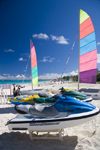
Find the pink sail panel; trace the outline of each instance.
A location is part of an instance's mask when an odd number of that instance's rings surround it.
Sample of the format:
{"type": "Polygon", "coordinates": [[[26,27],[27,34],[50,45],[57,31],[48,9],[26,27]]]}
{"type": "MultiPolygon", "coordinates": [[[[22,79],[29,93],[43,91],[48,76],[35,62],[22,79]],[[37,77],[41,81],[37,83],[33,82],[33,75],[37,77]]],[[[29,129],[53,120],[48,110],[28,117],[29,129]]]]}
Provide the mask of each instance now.
{"type": "Polygon", "coordinates": [[[31,58],[35,57],[33,56],[36,55],[35,49],[34,45],[31,49],[31,58]]]}
{"type": "Polygon", "coordinates": [[[35,48],[32,42],[30,43],[32,43],[31,46],[32,46],[31,49],[31,68],[35,68],[33,67],[37,66],[37,62],[36,55],[35,48]]]}
{"type": "Polygon", "coordinates": [[[89,61],[87,65],[87,62],[82,64],[80,64],[80,70],[79,71],[81,72],[90,70],[98,68],[97,67],[97,60],[91,60],[93,61],[89,61]]]}
{"type": "Polygon", "coordinates": [[[93,32],[94,32],[94,28],[92,23],[91,25],[86,28],[80,32],[80,39],[81,39],[93,32]]]}
{"type": "Polygon", "coordinates": [[[36,54],[33,58],[32,56],[31,63],[32,68],[33,68],[38,65],[37,64],[37,63],[36,54]]]}
{"type": "Polygon", "coordinates": [[[80,56],[80,64],[88,62],[86,63],[90,62],[89,61],[97,59],[97,50],[98,49],[94,50],[88,53],[81,55],[80,56]]]}

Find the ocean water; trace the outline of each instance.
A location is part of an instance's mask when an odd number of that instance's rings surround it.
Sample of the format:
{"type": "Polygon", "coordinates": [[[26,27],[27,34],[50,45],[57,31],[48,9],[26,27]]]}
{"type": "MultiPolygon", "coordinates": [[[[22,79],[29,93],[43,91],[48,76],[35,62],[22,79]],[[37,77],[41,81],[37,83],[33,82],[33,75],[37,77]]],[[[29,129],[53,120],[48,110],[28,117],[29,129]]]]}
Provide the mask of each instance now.
{"type": "MultiPolygon", "coordinates": [[[[33,82],[29,80],[23,80],[25,81],[21,80],[0,80],[0,85],[3,84],[22,84],[20,85],[25,84],[31,84],[33,82]]],[[[45,82],[49,82],[49,80],[38,80],[38,83],[45,82]]]]}

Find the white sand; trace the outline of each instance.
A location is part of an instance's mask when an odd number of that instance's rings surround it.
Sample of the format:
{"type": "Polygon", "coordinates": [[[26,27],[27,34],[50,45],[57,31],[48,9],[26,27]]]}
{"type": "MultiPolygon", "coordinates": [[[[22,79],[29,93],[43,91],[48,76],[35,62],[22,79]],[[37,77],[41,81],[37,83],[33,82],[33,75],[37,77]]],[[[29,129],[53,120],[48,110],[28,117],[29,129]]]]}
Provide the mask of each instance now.
{"type": "MultiPolygon", "coordinates": [[[[62,142],[58,140],[36,140],[32,142],[30,141],[28,133],[25,132],[27,131],[9,131],[7,126],[4,125],[8,122],[7,121],[15,117],[17,113],[16,113],[14,109],[14,105],[10,104],[4,104],[6,105],[0,104],[0,150],[26,150],[30,149],[39,150],[63,150],[100,150],[100,114],[96,116],[94,120],[91,120],[91,121],[81,125],[71,128],[66,128],[65,130],[65,134],[63,138],[63,142],[62,142]]],[[[71,84],[73,83],[68,84],[46,83],[45,84],[41,84],[41,86],[37,88],[42,88],[52,90],[58,90],[60,86],[62,86],[68,88],[72,88],[77,89],[77,84],[71,84]]],[[[99,84],[93,85],[84,84],[80,84],[80,88],[88,88],[99,89],[100,87],[100,85],[99,84]]],[[[99,108],[100,108],[100,100],[93,100],[91,103],[99,108]]],[[[31,85],[26,85],[26,88],[24,89],[31,89],[31,85]]]]}

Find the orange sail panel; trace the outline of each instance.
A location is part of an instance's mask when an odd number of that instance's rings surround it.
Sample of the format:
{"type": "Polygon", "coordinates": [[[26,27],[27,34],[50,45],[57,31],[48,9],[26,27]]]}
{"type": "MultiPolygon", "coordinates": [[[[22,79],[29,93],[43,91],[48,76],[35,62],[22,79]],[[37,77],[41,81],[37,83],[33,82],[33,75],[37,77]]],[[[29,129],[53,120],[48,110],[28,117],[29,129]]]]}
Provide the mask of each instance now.
{"type": "Polygon", "coordinates": [[[31,62],[32,76],[32,84],[33,86],[37,86],[38,84],[38,74],[37,61],[35,48],[32,41],[31,42],[31,62]]]}

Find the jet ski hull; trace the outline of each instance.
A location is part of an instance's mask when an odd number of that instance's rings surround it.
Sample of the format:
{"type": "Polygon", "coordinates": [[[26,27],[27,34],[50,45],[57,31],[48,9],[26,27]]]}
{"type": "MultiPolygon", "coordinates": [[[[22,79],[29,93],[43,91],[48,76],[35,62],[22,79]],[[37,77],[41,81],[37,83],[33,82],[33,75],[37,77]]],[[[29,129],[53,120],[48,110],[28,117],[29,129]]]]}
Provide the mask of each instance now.
{"type": "Polygon", "coordinates": [[[95,116],[100,112],[99,108],[96,107],[95,109],[89,112],[82,113],[76,114],[60,113],[59,114],[59,115],[52,117],[43,117],[45,118],[40,117],[40,118],[29,114],[21,115],[22,114],[17,115],[14,119],[12,119],[7,123],[9,130],[21,130],[38,131],[50,131],[62,129],[70,127],[76,126],[80,124],[82,124],[91,120],[94,119],[95,116]]]}

